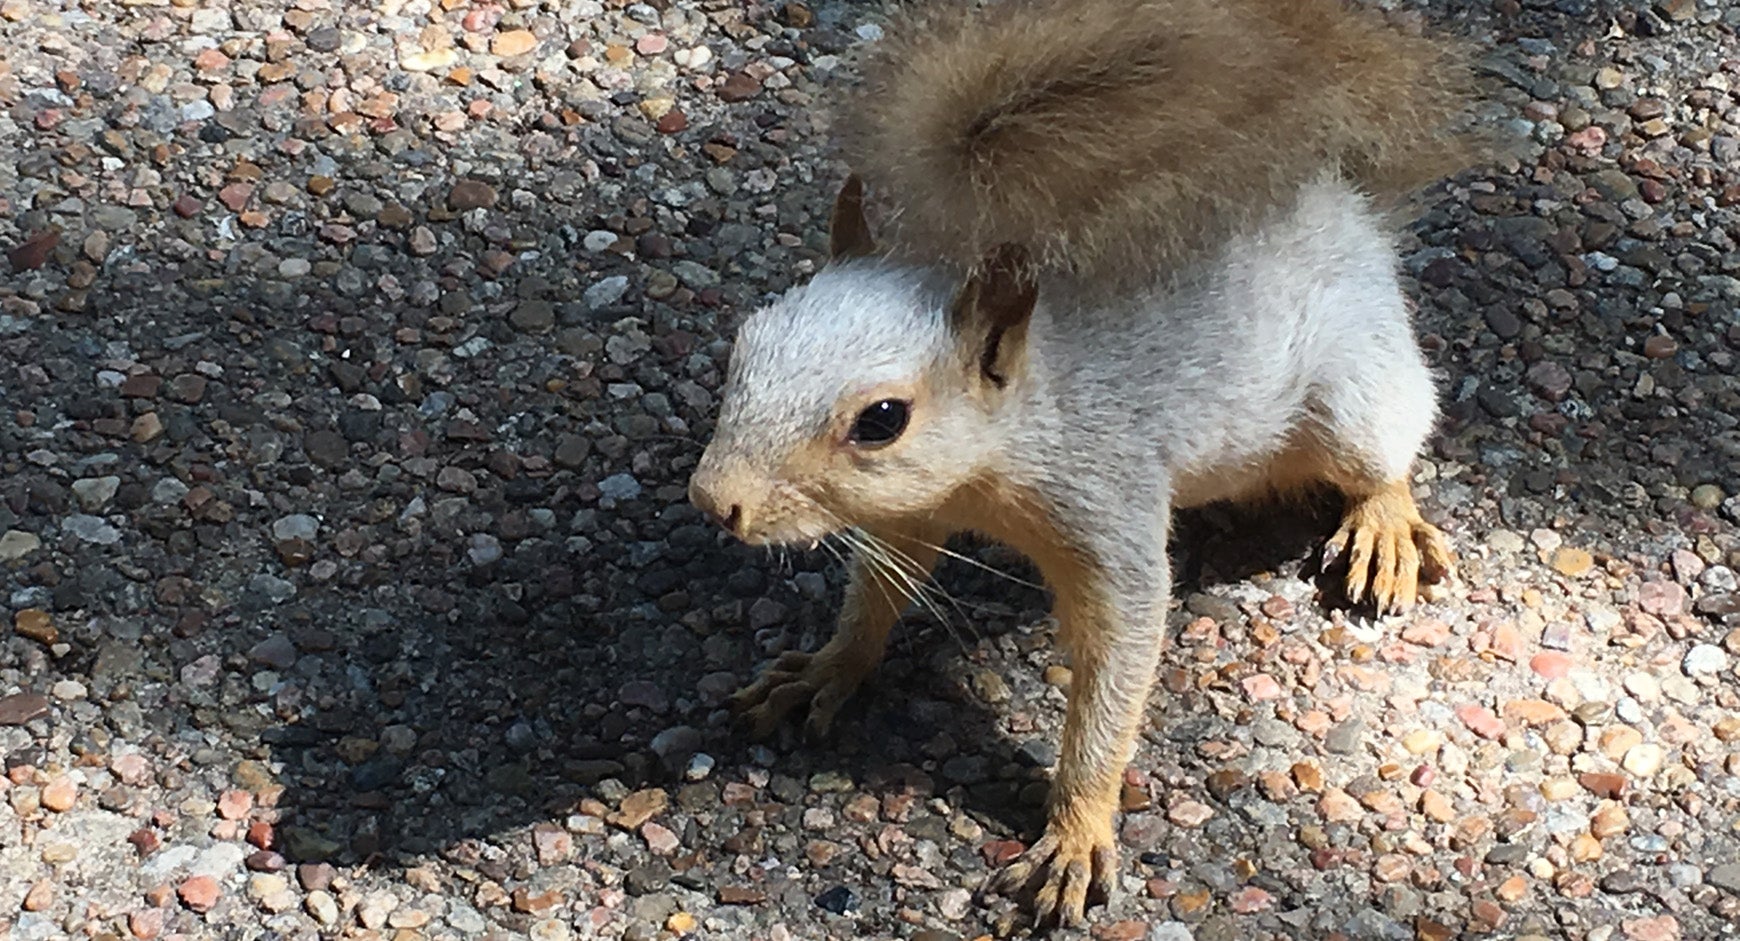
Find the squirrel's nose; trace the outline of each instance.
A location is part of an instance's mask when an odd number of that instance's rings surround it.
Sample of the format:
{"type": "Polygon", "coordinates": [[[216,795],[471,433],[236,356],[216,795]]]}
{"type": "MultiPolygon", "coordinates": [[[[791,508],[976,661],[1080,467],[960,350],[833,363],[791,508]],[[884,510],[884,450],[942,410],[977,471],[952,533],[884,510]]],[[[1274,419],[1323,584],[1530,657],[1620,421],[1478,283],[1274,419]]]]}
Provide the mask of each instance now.
{"type": "Polygon", "coordinates": [[[743,509],[741,504],[736,502],[727,502],[720,497],[707,478],[698,475],[690,482],[689,493],[690,501],[710,519],[732,534],[741,537],[740,529],[743,521],[743,509]]]}

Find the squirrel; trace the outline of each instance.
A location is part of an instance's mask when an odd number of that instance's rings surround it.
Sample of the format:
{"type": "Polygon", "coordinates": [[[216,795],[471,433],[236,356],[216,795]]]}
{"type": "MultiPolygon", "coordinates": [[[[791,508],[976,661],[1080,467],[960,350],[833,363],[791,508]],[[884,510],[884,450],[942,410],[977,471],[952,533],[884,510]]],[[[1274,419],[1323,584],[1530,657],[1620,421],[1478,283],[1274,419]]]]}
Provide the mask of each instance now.
{"type": "Polygon", "coordinates": [[[1387,205],[1468,164],[1457,120],[1467,106],[1457,46],[1405,33],[1335,0],[1004,0],[983,5],[941,2],[913,15],[878,43],[848,113],[845,153],[851,171],[833,203],[827,263],[810,279],[746,318],[735,338],[713,434],[690,478],[690,501],[739,540],[765,546],[841,541],[853,549],[836,633],[817,653],[786,652],[731,700],[754,734],[769,735],[794,709],[807,708],[806,733],[820,737],[883,656],[887,637],[956,532],[993,538],[1030,557],[1052,593],[1058,642],[1074,669],[1043,836],[984,886],[1027,903],[1038,923],[1081,924],[1091,903],[1109,898],[1119,871],[1113,816],[1162,650],[1170,592],[1168,534],[1174,510],[1329,487],[1345,497],[1342,521],[1327,548],[1346,562],[1345,595],[1382,615],[1404,611],[1454,571],[1455,557],[1443,533],[1421,517],[1409,481],[1437,417],[1437,387],[1414,337],[1387,205]],[[866,186],[889,202],[883,242],[872,234],[866,186]]]}

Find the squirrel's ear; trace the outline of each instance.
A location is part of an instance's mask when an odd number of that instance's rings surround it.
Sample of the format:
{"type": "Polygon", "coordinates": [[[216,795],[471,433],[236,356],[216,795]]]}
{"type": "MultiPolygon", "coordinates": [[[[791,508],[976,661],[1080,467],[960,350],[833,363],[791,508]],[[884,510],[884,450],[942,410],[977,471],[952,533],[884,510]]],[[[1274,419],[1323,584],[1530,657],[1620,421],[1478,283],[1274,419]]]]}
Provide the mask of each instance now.
{"type": "Polygon", "coordinates": [[[965,341],[978,343],[977,362],[983,377],[999,387],[1004,385],[1022,361],[1027,325],[1037,301],[1038,286],[1030,256],[1024,247],[1017,244],[1004,244],[992,250],[972,271],[954,303],[953,316],[958,335],[965,341]]]}
{"type": "Polygon", "coordinates": [[[875,252],[875,244],[864,214],[863,184],[860,178],[854,173],[847,178],[836,198],[830,224],[830,254],[833,259],[866,256],[875,252]]]}

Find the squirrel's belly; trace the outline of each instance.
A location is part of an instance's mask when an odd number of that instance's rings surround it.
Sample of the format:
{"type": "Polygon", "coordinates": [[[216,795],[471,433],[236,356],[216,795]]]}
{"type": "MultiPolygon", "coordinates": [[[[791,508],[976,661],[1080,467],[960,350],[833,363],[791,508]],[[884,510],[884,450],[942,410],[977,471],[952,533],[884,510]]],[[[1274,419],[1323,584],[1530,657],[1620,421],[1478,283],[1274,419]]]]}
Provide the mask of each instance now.
{"type": "Polygon", "coordinates": [[[1223,501],[1243,501],[1265,498],[1300,490],[1321,482],[1326,478],[1323,466],[1306,448],[1289,447],[1263,455],[1216,463],[1211,466],[1185,469],[1174,476],[1171,505],[1176,509],[1186,509],[1223,501]]]}

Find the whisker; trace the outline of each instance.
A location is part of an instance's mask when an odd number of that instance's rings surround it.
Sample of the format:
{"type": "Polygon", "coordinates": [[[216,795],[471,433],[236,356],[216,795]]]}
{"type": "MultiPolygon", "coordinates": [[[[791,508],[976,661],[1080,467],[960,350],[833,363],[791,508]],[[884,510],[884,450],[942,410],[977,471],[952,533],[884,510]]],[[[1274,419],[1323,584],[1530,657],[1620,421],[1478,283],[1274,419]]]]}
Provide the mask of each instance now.
{"type": "Polygon", "coordinates": [[[1045,586],[1025,580],[959,552],[954,551],[940,545],[932,544],[913,536],[901,534],[901,537],[947,557],[958,560],[985,572],[1021,586],[1041,591],[1046,590],[1045,586]]]}

